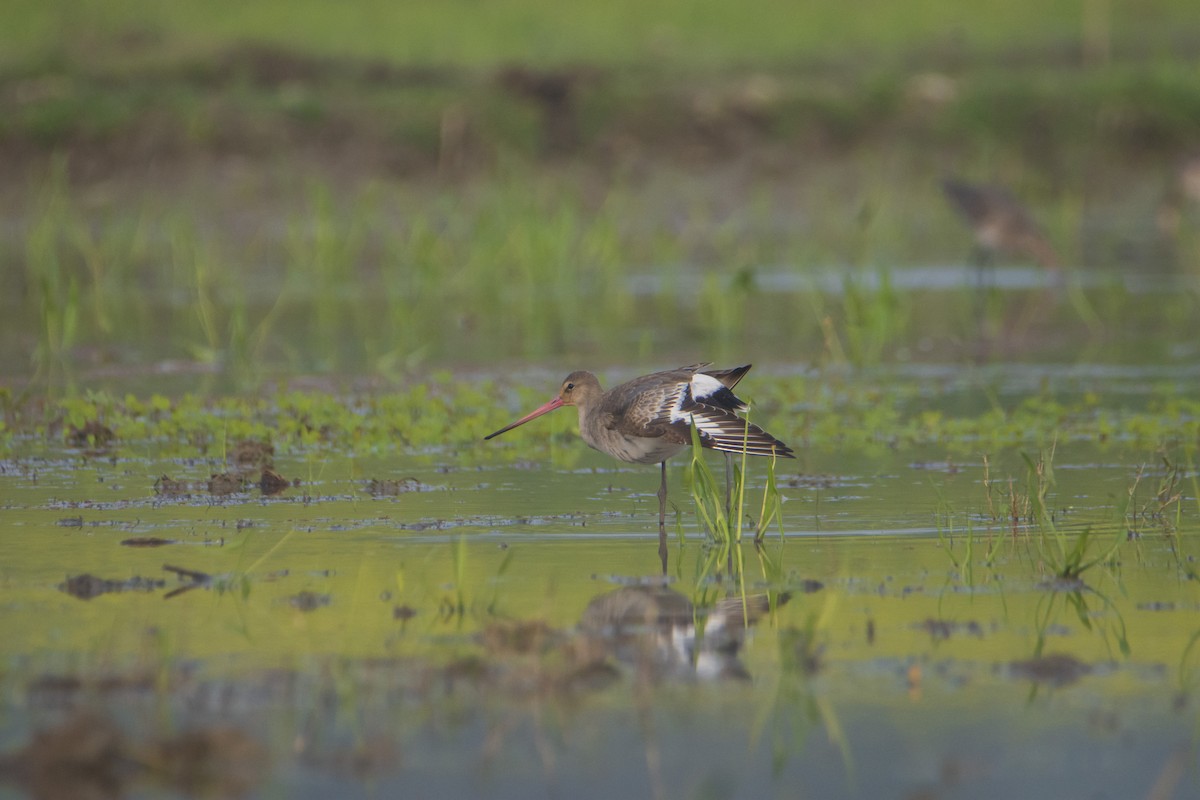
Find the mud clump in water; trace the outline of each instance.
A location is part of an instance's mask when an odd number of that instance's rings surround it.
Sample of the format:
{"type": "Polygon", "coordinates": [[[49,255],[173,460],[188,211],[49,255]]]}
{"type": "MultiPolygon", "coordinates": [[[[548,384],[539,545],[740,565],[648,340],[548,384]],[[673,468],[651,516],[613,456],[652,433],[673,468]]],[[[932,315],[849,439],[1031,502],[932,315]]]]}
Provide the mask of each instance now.
{"type": "Polygon", "coordinates": [[[235,445],[230,455],[229,461],[239,472],[248,473],[268,468],[273,466],[274,447],[270,442],[258,440],[242,440],[235,445]]]}
{"type": "Polygon", "coordinates": [[[143,592],[150,592],[162,588],[165,584],[164,580],[141,577],[135,577],[125,580],[108,580],[87,573],[68,577],[66,581],[56,587],[61,591],[82,600],[90,600],[107,593],[114,593],[134,591],[143,592]]]}
{"type": "Polygon", "coordinates": [[[243,478],[233,473],[228,472],[212,475],[207,484],[207,489],[211,494],[220,496],[232,494],[241,491],[243,487],[243,478]]]}
{"type": "Polygon", "coordinates": [[[154,484],[154,489],[157,494],[165,496],[171,496],[175,497],[188,495],[191,491],[191,486],[187,481],[181,480],[175,480],[164,474],[157,479],[154,484]]]}
{"type": "Polygon", "coordinates": [[[538,654],[544,652],[556,638],[554,630],[541,619],[508,623],[493,623],[483,630],[480,635],[481,641],[487,651],[493,656],[538,654]]]}
{"type": "Polygon", "coordinates": [[[1057,687],[1067,686],[1078,681],[1083,677],[1091,673],[1092,667],[1069,655],[1063,654],[1052,654],[1031,659],[1015,661],[1009,664],[1009,671],[1012,676],[1057,687]]]}
{"type": "Polygon", "coordinates": [[[110,719],[83,711],[56,727],[37,733],[25,747],[0,757],[0,778],[24,786],[31,796],[50,799],[123,797],[138,785],[147,782],[166,786],[190,796],[238,796],[246,794],[260,782],[267,765],[267,753],[260,743],[234,727],[217,727],[189,731],[176,736],[140,743],[129,740],[110,719]]]}
{"type": "Polygon", "coordinates": [[[400,479],[371,479],[367,486],[367,491],[374,497],[396,496],[407,493],[424,491],[428,488],[415,478],[408,477],[400,479]]]}
{"type": "Polygon", "coordinates": [[[156,778],[169,785],[177,787],[190,796],[237,796],[245,794],[260,781],[265,767],[267,753],[261,744],[235,727],[214,727],[189,731],[159,742],[153,742],[143,748],[147,755],[145,762],[156,778]]]}
{"type": "Polygon", "coordinates": [[[104,798],[120,796],[123,771],[121,761],[128,748],[123,736],[109,720],[83,712],[58,727],[37,733],[23,749],[0,756],[0,776],[24,786],[32,796],[40,798],[104,798]]]}
{"type": "Polygon", "coordinates": [[[269,467],[263,469],[261,477],[258,484],[261,491],[264,495],[271,496],[279,494],[289,487],[293,485],[293,483],[269,467]]]}
{"type": "Polygon", "coordinates": [[[943,641],[958,633],[964,633],[983,639],[983,628],[974,620],[963,623],[954,621],[930,618],[923,621],[912,625],[913,629],[922,630],[928,632],[934,641],[943,641]]]}
{"type": "Polygon", "coordinates": [[[66,436],[66,441],[70,446],[98,452],[106,450],[115,439],[115,433],[97,420],[90,420],[81,426],[71,425],[66,436]]]}
{"type": "Polygon", "coordinates": [[[327,594],[321,594],[309,591],[303,591],[289,598],[289,604],[298,610],[304,612],[311,612],[331,604],[331,597],[327,594]]]}

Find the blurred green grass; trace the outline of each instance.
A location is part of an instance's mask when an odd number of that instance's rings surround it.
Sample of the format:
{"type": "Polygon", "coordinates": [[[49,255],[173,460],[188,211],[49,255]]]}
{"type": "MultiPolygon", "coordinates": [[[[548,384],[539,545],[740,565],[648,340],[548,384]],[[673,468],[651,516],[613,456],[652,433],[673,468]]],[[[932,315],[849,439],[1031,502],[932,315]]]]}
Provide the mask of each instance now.
{"type": "Polygon", "coordinates": [[[887,60],[933,50],[964,54],[1078,45],[1099,56],[1114,45],[1164,54],[1198,32],[1183,23],[1194,15],[1194,4],[1186,0],[1149,0],[1134,3],[1103,0],[985,0],[981,2],[861,0],[852,4],[754,0],[734,4],[720,0],[612,0],[602,3],[558,3],[541,0],[450,0],[438,3],[373,0],[336,4],[318,0],[182,3],[147,0],[10,0],[0,8],[0,49],[8,63],[50,58],[120,60],[129,56],[134,40],[177,53],[196,53],[239,41],[271,43],[318,54],[385,59],[393,63],[485,67],[515,61],[541,66],[583,62],[609,66],[654,64],[679,70],[798,64],[814,59],[887,60]]]}
{"type": "Polygon", "coordinates": [[[876,364],[902,357],[961,358],[980,328],[1016,327],[1025,339],[1013,357],[1048,358],[1111,345],[1116,360],[1194,352],[1178,333],[1198,301],[1189,291],[1140,302],[1115,280],[1037,314],[1021,291],[980,304],[969,286],[896,290],[897,267],[962,264],[970,237],[944,204],[936,183],[947,173],[1004,182],[1029,204],[1073,266],[1186,272],[1200,265],[1198,224],[1168,242],[1152,223],[1175,157],[1200,142],[1200,40],[1189,1],[794,4],[776,1],[557,4],[535,2],[181,3],[14,0],[0,7],[0,177],[0,288],[6,313],[0,367],[21,376],[91,363],[127,368],[165,358],[234,373],[233,386],[257,387],[266,373],[355,371],[396,377],[426,364],[478,365],[507,360],[622,361],[739,357],[748,351],[789,362],[876,364]],[[768,282],[801,275],[784,291],[768,282]]]}

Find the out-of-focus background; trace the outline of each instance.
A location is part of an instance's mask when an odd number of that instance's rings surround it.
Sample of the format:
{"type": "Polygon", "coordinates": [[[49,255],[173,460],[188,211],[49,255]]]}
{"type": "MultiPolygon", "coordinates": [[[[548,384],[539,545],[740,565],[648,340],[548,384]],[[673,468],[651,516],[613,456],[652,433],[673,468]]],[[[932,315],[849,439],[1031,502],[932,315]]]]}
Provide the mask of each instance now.
{"type": "MultiPolygon", "coordinates": [[[[243,389],[298,375],[395,377],[433,367],[654,363],[743,356],[809,364],[988,358],[1056,362],[1091,346],[1119,361],[1140,359],[1196,312],[1195,289],[1180,292],[1174,279],[1200,270],[1196,231],[1200,138],[1200,26],[1191,0],[793,3],[781,0],[551,3],[529,0],[162,3],[145,0],[9,0],[0,13],[0,372],[21,384],[243,389]],[[1030,248],[982,250],[940,184],[951,179],[1006,187],[1051,244],[1059,268],[1047,271],[1030,248]]],[[[1164,357],[1189,357],[1177,336],[1164,357]]]]}

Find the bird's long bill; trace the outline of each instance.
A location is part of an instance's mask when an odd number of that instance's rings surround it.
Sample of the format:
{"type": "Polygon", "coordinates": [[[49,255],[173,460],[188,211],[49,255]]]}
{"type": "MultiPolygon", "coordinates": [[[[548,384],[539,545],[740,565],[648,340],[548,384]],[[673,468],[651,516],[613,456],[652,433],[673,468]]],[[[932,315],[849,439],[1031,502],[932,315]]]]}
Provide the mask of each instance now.
{"type": "Polygon", "coordinates": [[[485,440],[489,440],[542,415],[558,408],[564,405],[563,401],[560,397],[556,397],[527,415],[507,426],[485,437],[485,440]]]}

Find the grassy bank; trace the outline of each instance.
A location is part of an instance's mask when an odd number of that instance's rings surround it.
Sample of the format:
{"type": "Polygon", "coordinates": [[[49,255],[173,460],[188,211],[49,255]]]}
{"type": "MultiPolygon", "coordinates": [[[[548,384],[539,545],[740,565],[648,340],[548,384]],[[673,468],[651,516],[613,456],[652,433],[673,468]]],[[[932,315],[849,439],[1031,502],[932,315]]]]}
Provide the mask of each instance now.
{"type": "Polygon", "coordinates": [[[1187,29],[1179,24],[1193,10],[1185,0],[1155,0],[1151,2],[987,1],[965,6],[940,0],[898,6],[885,0],[858,2],[851,13],[837,4],[797,4],[779,0],[755,0],[735,6],[710,0],[670,0],[649,4],[626,0],[602,4],[555,4],[537,0],[505,0],[483,4],[459,1],[432,5],[364,0],[335,7],[319,2],[215,2],[197,6],[130,0],[99,2],[93,0],[13,1],[0,14],[0,40],[12,61],[97,56],[117,64],[143,60],[171,60],[181,53],[212,52],[233,39],[286,45],[317,54],[374,58],[401,64],[487,66],[518,60],[543,65],[584,62],[621,66],[664,62],[684,69],[803,63],[808,59],[869,58],[886,61],[909,56],[912,50],[996,53],[1019,43],[1028,50],[1071,44],[1098,60],[1135,46],[1163,53],[1187,44],[1187,29]]]}
{"type": "Polygon", "coordinates": [[[0,12],[0,137],[14,162],[48,150],[77,150],[102,172],[196,151],[329,158],[353,148],[363,170],[394,174],[491,166],[505,154],[557,154],[621,164],[647,151],[658,157],[721,160],[774,142],[817,152],[864,142],[907,142],[954,150],[1012,151],[1051,167],[1073,150],[1176,151],[1200,140],[1200,113],[1195,66],[1200,36],[1188,38],[1190,6],[1177,0],[1148,3],[983,3],[968,8],[940,1],[905,6],[873,1],[849,14],[836,5],[806,7],[770,0],[732,7],[710,2],[621,3],[563,8],[526,0],[478,5],[453,3],[427,7],[364,2],[348,7],[267,2],[196,7],[142,2],[12,3],[0,12]]]}

